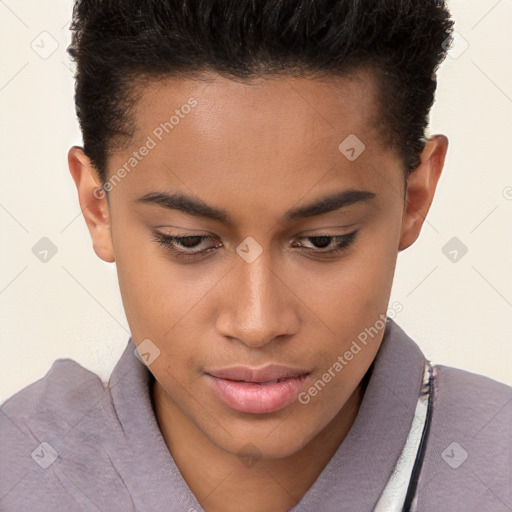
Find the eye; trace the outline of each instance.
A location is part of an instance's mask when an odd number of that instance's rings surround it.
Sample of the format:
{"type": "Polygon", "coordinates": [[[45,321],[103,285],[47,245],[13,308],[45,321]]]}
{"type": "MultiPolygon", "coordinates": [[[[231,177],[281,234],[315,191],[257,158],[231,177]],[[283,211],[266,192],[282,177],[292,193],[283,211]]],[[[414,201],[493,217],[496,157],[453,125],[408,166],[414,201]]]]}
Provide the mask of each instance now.
{"type": "Polygon", "coordinates": [[[221,242],[211,244],[217,238],[210,236],[201,235],[173,236],[156,231],[153,236],[157,242],[172,252],[178,257],[193,257],[199,255],[203,255],[211,250],[222,246],[221,242]],[[205,243],[209,241],[209,245],[205,243]]]}
{"type": "MultiPolygon", "coordinates": [[[[156,241],[174,254],[178,258],[197,258],[205,255],[223,246],[222,242],[215,237],[203,235],[178,235],[174,236],[155,231],[152,235],[156,241]]],[[[335,235],[323,234],[307,237],[302,237],[298,239],[300,242],[293,246],[302,248],[307,252],[314,255],[323,256],[336,255],[341,253],[349,248],[355,240],[358,230],[345,235],[335,235]]]]}
{"type": "Polygon", "coordinates": [[[307,243],[299,242],[299,246],[304,248],[307,251],[317,255],[332,255],[341,253],[346,250],[352,245],[355,240],[358,230],[345,235],[334,235],[324,234],[300,238],[298,239],[307,241],[307,243]],[[308,246],[308,242],[313,246],[314,247],[308,246]]]}

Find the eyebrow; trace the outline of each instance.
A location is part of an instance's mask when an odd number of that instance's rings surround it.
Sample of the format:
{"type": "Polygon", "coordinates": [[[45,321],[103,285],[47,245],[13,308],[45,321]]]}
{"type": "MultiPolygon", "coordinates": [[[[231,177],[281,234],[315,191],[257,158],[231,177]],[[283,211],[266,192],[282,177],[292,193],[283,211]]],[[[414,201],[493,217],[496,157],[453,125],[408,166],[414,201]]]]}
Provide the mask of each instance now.
{"type": "MultiPolygon", "coordinates": [[[[201,200],[184,194],[180,192],[169,194],[162,192],[151,192],[136,200],[139,203],[159,205],[167,209],[180,211],[189,215],[195,216],[217,221],[227,225],[233,226],[233,222],[227,212],[217,207],[208,204],[201,200]]],[[[283,220],[290,221],[315,216],[335,211],[353,204],[368,201],[376,197],[375,193],[366,190],[348,189],[343,191],[331,194],[304,206],[294,208],[285,213],[283,220]]]]}

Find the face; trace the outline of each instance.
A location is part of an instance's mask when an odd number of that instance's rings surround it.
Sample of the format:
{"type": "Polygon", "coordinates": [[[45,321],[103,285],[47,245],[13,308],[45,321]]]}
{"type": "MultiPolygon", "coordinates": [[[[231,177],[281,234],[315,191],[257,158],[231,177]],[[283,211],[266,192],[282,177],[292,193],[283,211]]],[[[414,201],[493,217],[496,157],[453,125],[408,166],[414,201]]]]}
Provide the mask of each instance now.
{"type": "MultiPolygon", "coordinates": [[[[146,86],[135,109],[136,131],[129,146],[109,160],[110,206],[101,194],[91,195],[95,183],[86,177],[87,160],[83,155],[69,161],[83,201],[93,202],[88,219],[97,255],[116,263],[123,302],[134,342],[150,349],[150,369],[170,408],[212,443],[234,454],[250,441],[264,457],[277,458],[293,454],[323,430],[340,413],[371,364],[381,343],[398,250],[410,245],[418,235],[437,181],[436,166],[423,159],[423,167],[410,185],[410,205],[404,208],[404,179],[400,158],[392,149],[383,146],[377,130],[377,86],[370,75],[362,72],[349,78],[312,79],[283,77],[244,83],[217,77],[211,81],[171,80],[146,86]],[[282,382],[261,384],[282,377],[282,382]]],[[[438,154],[432,145],[429,155],[438,154]]]]}

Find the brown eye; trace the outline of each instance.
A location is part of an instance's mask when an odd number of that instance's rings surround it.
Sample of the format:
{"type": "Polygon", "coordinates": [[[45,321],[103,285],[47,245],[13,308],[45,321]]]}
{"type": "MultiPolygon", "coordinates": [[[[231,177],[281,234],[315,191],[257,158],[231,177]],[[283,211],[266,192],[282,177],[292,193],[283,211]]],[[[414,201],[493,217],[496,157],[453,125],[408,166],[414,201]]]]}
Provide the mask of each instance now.
{"type": "Polygon", "coordinates": [[[329,246],[332,242],[332,237],[326,236],[318,236],[314,237],[308,237],[317,248],[324,248],[329,246]]]}
{"type": "Polygon", "coordinates": [[[211,243],[216,240],[214,237],[201,235],[179,236],[173,236],[156,231],[153,234],[154,239],[161,245],[178,256],[186,257],[188,256],[193,257],[197,255],[203,255],[213,249],[220,247],[223,244],[217,243],[211,243]],[[205,242],[210,242],[209,245],[205,242]]]}
{"type": "Polygon", "coordinates": [[[299,246],[304,248],[307,251],[313,254],[324,255],[330,255],[342,253],[345,250],[354,242],[358,232],[357,230],[353,232],[345,235],[322,235],[307,237],[303,237],[298,240],[306,240],[306,243],[300,242],[299,246]],[[314,246],[312,247],[308,246],[308,242],[314,246]]]}

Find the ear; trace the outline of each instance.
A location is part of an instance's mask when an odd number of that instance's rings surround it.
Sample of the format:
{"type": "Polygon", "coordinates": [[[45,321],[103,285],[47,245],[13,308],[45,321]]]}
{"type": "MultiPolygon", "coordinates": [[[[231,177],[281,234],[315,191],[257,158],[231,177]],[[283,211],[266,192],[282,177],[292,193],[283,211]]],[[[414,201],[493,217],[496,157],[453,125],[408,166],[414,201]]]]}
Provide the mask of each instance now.
{"type": "Polygon", "coordinates": [[[419,235],[428,212],[432,203],[437,184],[443,168],[448,146],[448,139],[443,135],[435,135],[426,141],[425,146],[420,156],[421,162],[408,178],[406,189],[406,201],[402,222],[400,240],[398,250],[401,251],[407,248],[415,242],[419,235]]]}
{"type": "Polygon", "coordinates": [[[83,148],[74,145],[68,152],[68,163],[70,172],[77,188],[80,206],[92,239],[94,250],[98,257],[107,262],[114,262],[115,260],[111,235],[110,214],[109,207],[105,192],[101,187],[101,183],[97,171],[89,159],[85,154],[83,148]]]}

